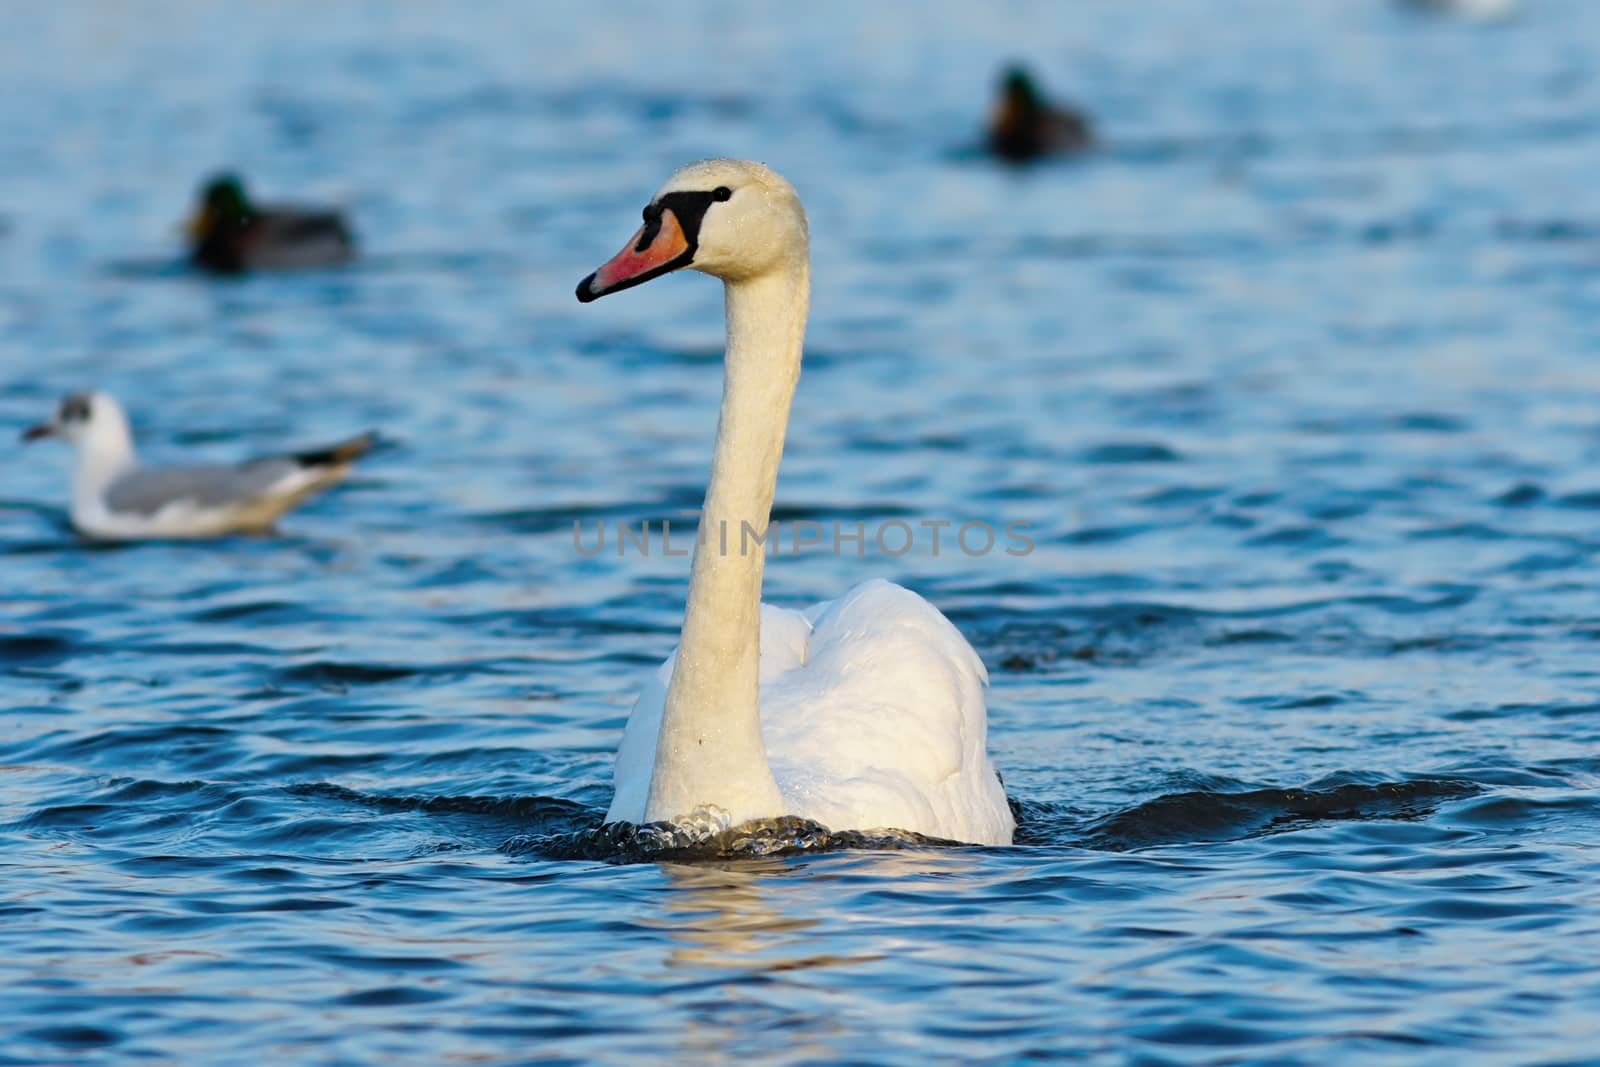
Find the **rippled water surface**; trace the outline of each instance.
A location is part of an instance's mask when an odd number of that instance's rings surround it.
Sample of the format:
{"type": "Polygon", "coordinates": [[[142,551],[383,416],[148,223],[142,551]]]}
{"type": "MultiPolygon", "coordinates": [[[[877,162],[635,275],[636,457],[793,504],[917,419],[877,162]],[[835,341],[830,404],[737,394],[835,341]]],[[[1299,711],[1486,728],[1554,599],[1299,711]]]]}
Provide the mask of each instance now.
{"type": "Polygon", "coordinates": [[[1071,1053],[1101,1063],[1593,1063],[1600,1047],[1600,532],[1600,58],[1600,7],[1583,0],[1526,0],[1522,18],[1492,27],[1405,14],[1377,0],[1146,2],[1044,5],[480,4],[11,5],[0,53],[0,420],[10,433],[44,416],[63,390],[98,385],[125,399],[148,454],[236,456],[378,427],[393,445],[270,539],[95,549],[65,529],[67,455],[10,446],[0,487],[0,1030],[0,1061],[273,1063],[993,1061],[1071,1053]],[[624,240],[650,192],[676,163],[711,153],[765,158],[793,178],[811,210],[816,286],[807,357],[779,491],[780,520],[1033,523],[1030,555],[788,553],[768,567],[768,599],[798,606],[883,574],[929,596],[972,640],[991,671],[991,744],[1022,821],[1016,847],[984,850],[794,835],[788,854],[647,862],[598,838],[613,750],[638,683],[674,644],[687,576],[683,559],[575,553],[572,524],[670,519],[699,501],[714,428],[722,328],[716,284],[684,276],[582,308],[572,286],[624,240]],[[367,256],[344,272],[217,282],[189,276],[175,260],[176,226],[200,177],[227,164],[271,194],[348,204],[367,256]],[[1107,142],[1095,158],[1017,173],[973,151],[995,68],[1014,55],[1095,112],[1107,142]]]}

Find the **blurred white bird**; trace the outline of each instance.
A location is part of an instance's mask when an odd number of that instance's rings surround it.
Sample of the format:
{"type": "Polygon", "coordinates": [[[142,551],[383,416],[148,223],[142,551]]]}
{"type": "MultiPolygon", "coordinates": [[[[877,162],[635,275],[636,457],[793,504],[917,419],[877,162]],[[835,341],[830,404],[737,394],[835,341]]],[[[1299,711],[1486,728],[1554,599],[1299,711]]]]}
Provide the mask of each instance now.
{"type": "Polygon", "coordinates": [[[1518,6],[1517,0],[1399,0],[1402,6],[1419,11],[1456,16],[1477,21],[1495,21],[1509,18],[1516,14],[1518,6]]]}
{"type": "Polygon", "coordinates": [[[63,399],[53,420],[26,430],[23,441],[59,437],[76,450],[70,517],[75,528],[87,537],[115,540],[216,537],[235,533],[269,532],[279,516],[313,494],[340,480],[354,462],[370,450],[377,439],[370,433],[325,448],[258,458],[231,465],[202,465],[162,468],[142,466],[137,457],[127,419],[120,405],[107,392],[77,393],[63,399]]]}

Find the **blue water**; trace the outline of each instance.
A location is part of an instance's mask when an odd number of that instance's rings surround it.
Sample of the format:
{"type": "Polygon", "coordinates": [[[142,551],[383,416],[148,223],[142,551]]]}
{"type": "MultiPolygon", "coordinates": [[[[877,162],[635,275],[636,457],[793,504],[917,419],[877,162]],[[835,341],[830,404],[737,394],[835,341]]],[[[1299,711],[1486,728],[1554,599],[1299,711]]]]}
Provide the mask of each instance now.
{"type": "Polygon", "coordinates": [[[1497,27],[1407,15],[1378,0],[963,5],[489,4],[260,3],[11,5],[0,53],[0,428],[20,430],[71,388],[106,387],[126,401],[149,456],[237,456],[379,428],[393,445],[269,539],[100,549],[65,529],[66,454],[7,446],[0,495],[0,1063],[1004,1062],[1065,1054],[1104,1064],[1583,1064],[1600,1055],[1600,199],[1600,4],[1539,0],[1497,27]],[[679,519],[703,488],[719,388],[720,292],[707,278],[673,278],[582,308],[572,286],[625,240],[650,192],[677,163],[711,153],[763,158],[794,180],[811,211],[816,283],[812,329],[778,497],[784,520],[1031,522],[1033,553],[786,554],[768,567],[768,599],[800,606],[878,574],[909,584],[950,614],[991,669],[991,746],[1021,817],[1015,848],[879,847],[814,839],[784,855],[657,862],[598,838],[612,754],[635,689],[674,644],[687,576],[683,559],[578,555],[572,525],[679,519]],[[367,255],[350,271],[218,283],[181,270],[175,229],[201,176],[225,165],[244,171],[262,194],[347,204],[367,255]],[[1108,142],[1093,159],[1014,172],[973,151],[995,69],[1015,55],[1095,114],[1108,142]]]}

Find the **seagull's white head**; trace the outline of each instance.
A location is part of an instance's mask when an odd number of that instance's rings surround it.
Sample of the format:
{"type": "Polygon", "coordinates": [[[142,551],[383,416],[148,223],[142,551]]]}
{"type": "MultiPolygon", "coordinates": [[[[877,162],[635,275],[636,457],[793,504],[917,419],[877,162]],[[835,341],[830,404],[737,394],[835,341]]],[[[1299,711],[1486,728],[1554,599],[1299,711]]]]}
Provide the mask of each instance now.
{"type": "Polygon", "coordinates": [[[60,438],[82,451],[97,452],[123,452],[131,450],[131,433],[126,416],[117,401],[104,391],[71,394],[62,399],[53,420],[32,427],[24,432],[23,441],[30,441],[51,437],[60,438]]]}

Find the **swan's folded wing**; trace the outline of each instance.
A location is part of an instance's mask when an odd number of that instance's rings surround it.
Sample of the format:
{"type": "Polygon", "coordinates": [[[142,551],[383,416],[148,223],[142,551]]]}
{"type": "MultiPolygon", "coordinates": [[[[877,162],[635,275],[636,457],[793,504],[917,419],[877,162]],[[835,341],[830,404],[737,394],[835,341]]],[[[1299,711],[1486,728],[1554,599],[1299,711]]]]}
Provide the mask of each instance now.
{"type": "Polygon", "coordinates": [[[760,606],[761,613],[759,681],[764,686],[803,666],[808,660],[813,628],[807,614],[762,602],[760,606]]]}
{"type": "Polygon", "coordinates": [[[862,812],[879,813],[883,826],[972,840],[993,840],[1010,827],[1011,815],[987,754],[987,725],[983,691],[988,678],[980,659],[956,628],[926,600],[892,583],[873,580],[805,613],[813,627],[805,662],[764,685],[762,695],[763,734],[780,789],[795,808],[825,824],[859,826],[862,812]]]}

